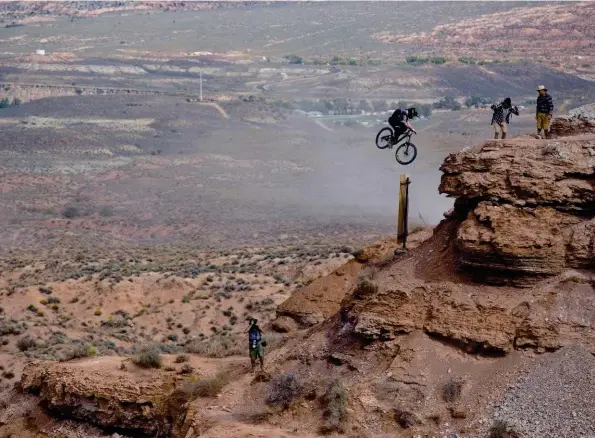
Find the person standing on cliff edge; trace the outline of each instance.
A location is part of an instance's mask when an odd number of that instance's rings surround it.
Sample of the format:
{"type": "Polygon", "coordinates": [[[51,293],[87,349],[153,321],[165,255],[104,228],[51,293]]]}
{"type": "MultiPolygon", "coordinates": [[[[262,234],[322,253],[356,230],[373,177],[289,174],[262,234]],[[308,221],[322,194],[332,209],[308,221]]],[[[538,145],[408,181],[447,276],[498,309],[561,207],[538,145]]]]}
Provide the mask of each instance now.
{"type": "Polygon", "coordinates": [[[539,94],[537,99],[536,110],[537,134],[541,136],[541,130],[543,130],[545,138],[549,137],[550,124],[554,108],[552,97],[547,93],[547,90],[544,85],[538,85],[537,91],[539,94]]]}
{"type": "Polygon", "coordinates": [[[510,122],[510,118],[512,114],[519,116],[518,106],[513,107],[511,102],[511,98],[507,96],[501,103],[492,105],[491,108],[493,111],[493,115],[491,123],[493,125],[495,133],[494,134],[494,139],[498,139],[499,133],[500,131],[502,134],[502,140],[506,139],[507,134],[508,130],[507,126],[510,122]]]}

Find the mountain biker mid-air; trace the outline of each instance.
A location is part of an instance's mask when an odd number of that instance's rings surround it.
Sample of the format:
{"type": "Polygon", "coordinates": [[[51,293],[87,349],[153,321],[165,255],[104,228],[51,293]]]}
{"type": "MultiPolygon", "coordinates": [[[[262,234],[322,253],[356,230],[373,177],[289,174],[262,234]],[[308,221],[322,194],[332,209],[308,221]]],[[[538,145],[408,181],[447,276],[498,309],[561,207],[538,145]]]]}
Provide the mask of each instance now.
{"type": "Polygon", "coordinates": [[[409,121],[415,117],[419,117],[415,108],[409,108],[407,109],[397,108],[388,119],[388,122],[391,127],[384,127],[376,134],[376,146],[380,149],[392,148],[397,145],[395,155],[397,162],[403,165],[407,165],[413,162],[417,155],[417,148],[411,141],[411,137],[413,133],[417,133],[409,121]]]}
{"type": "Polygon", "coordinates": [[[404,133],[409,129],[415,133],[417,133],[413,127],[409,122],[409,120],[417,116],[417,112],[415,108],[409,108],[406,110],[400,109],[402,108],[397,108],[389,118],[388,122],[394,131],[394,138],[397,139],[404,133]]]}

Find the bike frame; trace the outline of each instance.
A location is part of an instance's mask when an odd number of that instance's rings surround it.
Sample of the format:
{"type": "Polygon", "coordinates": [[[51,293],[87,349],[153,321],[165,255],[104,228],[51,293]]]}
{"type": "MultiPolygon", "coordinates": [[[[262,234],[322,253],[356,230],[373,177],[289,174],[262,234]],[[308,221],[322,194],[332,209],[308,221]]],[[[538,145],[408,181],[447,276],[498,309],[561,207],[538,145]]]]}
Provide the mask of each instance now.
{"type": "Polygon", "coordinates": [[[399,143],[406,138],[411,139],[412,133],[412,132],[409,128],[405,133],[401,134],[401,135],[399,138],[395,139],[394,135],[394,131],[392,137],[394,141],[391,146],[397,145],[399,143]]]}

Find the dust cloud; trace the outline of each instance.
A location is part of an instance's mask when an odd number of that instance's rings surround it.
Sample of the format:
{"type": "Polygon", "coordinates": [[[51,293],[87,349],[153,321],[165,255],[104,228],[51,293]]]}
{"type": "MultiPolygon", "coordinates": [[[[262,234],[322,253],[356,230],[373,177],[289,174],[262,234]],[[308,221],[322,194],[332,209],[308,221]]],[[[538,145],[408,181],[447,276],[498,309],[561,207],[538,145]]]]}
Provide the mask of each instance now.
{"type": "Polygon", "coordinates": [[[364,129],[342,131],[333,136],[324,136],[313,152],[312,158],[316,164],[315,171],[310,173],[300,188],[300,196],[305,210],[317,210],[317,214],[333,215],[344,220],[374,222],[381,226],[391,226],[395,224],[398,212],[399,180],[402,173],[407,173],[411,181],[409,221],[413,225],[436,225],[443,217],[443,213],[452,207],[454,201],[438,193],[441,174],[438,168],[444,157],[434,145],[428,143],[429,137],[420,136],[414,140],[418,145],[418,156],[412,164],[403,167],[395,160],[394,150],[378,150],[373,141],[378,129],[364,129]]]}

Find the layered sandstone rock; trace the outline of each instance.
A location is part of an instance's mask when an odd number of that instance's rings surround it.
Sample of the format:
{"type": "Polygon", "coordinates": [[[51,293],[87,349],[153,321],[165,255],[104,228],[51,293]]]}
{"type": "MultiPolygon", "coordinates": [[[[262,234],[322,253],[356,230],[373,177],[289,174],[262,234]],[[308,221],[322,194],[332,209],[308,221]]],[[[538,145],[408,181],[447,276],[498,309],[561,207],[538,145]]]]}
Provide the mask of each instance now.
{"type": "Polygon", "coordinates": [[[102,370],[95,370],[88,364],[79,367],[77,363],[67,364],[53,364],[45,362],[28,364],[22,375],[21,385],[24,390],[31,392],[38,393],[41,403],[52,412],[59,412],[60,415],[97,425],[103,428],[114,428],[148,436],[170,436],[179,415],[170,397],[174,388],[174,382],[169,375],[148,372],[137,375],[118,371],[115,365],[102,370]]]}
{"type": "MultiPolygon", "coordinates": [[[[311,326],[321,322],[335,314],[340,310],[341,304],[350,290],[355,287],[363,270],[391,260],[396,250],[402,247],[402,243],[396,237],[382,240],[361,249],[354,254],[355,259],[349,261],[328,275],[318,278],[310,284],[294,292],[291,297],[277,307],[277,320],[273,327],[276,331],[284,332],[291,331],[294,324],[288,320],[291,319],[301,326],[311,326]]],[[[408,248],[415,248],[432,235],[431,228],[417,230],[408,237],[408,248]]]]}
{"type": "Polygon", "coordinates": [[[457,214],[467,216],[457,231],[456,244],[460,254],[459,261],[462,268],[479,280],[527,285],[540,276],[557,274],[568,268],[595,269],[595,261],[593,249],[595,239],[595,136],[583,136],[552,140],[521,138],[486,143],[481,150],[461,152],[448,156],[441,168],[444,174],[438,191],[459,199],[456,205],[457,214]]]}
{"type": "Polygon", "coordinates": [[[553,119],[550,129],[550,133],[555,137],[562,137],[576,135],[586,133],[595,133],[595,104],[590,104],[574,109],[566,116],[559,116],[553,119]]]}

